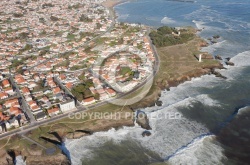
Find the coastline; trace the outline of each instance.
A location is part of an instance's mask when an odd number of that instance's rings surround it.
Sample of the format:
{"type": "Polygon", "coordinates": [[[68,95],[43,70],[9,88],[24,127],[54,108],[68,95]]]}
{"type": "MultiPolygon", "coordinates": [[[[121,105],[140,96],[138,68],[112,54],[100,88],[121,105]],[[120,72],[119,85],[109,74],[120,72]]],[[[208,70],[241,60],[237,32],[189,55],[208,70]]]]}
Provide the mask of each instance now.
{"type": "Polygon", "coordinates": [[[159,73],[156,74],[155,78],[154,83],[148,95],[142,100],[136,104],[132,105],[133,109],[136,109],[150,107],[157,105],[157,106],[161,106],[162,102],[158,100],[160,99],[162,90],[170,90],[171,87],[176,87],[181,84],[188,81],[192,81],[193,78],[197,78],[206,75],[214,75],[219,78],[227,79],[214,69],[224,69],[223,64],[221,64],[219,60],[214,59],[213,55],[201,51],[202,47],[207,47],[209,44],[202,38],[197,34],[198,29],[190,27],[183,27],[191,30],[194,35],[194,38],[186,43],[169,46],[155,48],[158,55],[160,59],[160,66],[159,73]],[[203,54],[204,57],[203,62],[199,63],[194,54],[203,54]],[[175,70],[166,74],[166,70],[175,70]],[[179,58],[174,56],[179,55],[179,58]],[[187,54],[184,57],[183,54],[187,54]],[[173,62],[167,62],[171,60],[173,62]]]}
{"type": "Polygon", "coordinates": [[[101,4],[107,8],[109,8],[113,10],[114,12],[114,8],[115,6],[128,1],[130,0],[108,0],[104,2],[101,4]]]}
{"type": "MultiPolygon", "coordinates": [[[[170,87],[177,87],[178,85],[187,81],[189,81],[193,78],[197,77],[201,77],[203,75],[211,74],[213,69],[218,68],[218,69],[222,69],[222,67],[219,63],[215,65],[208,65],[206,66],[193,71],[193,72],[186,73],[175,78],[170,80],[166,80],[161,78],[162,77],[157,77],[149,95],[148,95],[142,100],[138,103],[132,106],[133,109],[144,108],[152,106],[156,106],[155,105],[159,99],[161,94],[161,91],[167,89],[168,91],[170,87]]],[[[128,121],[123,121],[107,123],[102,123],[104,122],[100,121],[100,124],[94,125],[90,128],[92,132],[106,131],[112,128],[116,128],[119,129],[120,127],[127,126],[134,126],[134,124],[131,119],[128,123],[128,121]]],[[[115,6],[125,2],[129,0],[109,0],[105,2],[104,1],[103,5],[108,8],[116,15],[116,13],[114,9],[115,6]]],[[[60,153],[52,156],[46,156],[47,160],[43,159],[42,159],[38,161],[43,161],[43,163],[52,160],[52,162],[58,162],[62,160],[65,161],[66,156],[65,156],[60,153]],[[58,159],[54,159],[57,158],[58,156],[58,159]]],[[[89,135],[89,134],[77,132],[78,133],[71,132],[70,134],[66,134],[62,133],[62,137],[65,137],[71,139],[76,139],[89,135]]],[[[37,156],[28,156],[28,158],[31,164],[35,162],[36,163],[38,163],[36,157],[37,156]]],[[[53,137],[49,136],[47,137],[53,139],[53,137]]],[[[198,49],[202,48],[198,46],[197,49],[198,49]]],[[[1,160],[0,163],[2,163],[1,160]]],[[[67,162],[64,163],[67,164],[67,162]]],[[[85,128],[80,128],[83,129],[85,128]]]]}

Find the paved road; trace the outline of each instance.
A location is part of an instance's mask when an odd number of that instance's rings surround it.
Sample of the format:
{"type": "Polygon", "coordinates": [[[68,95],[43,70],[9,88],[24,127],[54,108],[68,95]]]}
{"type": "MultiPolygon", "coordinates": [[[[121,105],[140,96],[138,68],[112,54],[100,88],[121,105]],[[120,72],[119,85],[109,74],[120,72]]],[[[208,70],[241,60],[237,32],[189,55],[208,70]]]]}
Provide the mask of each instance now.
{"type": "Polygon", "coordinates": [[[19,87],[18,86],[14,80],[13,76],[12,75],[11,73],[9,76],[9,77],[12,85],[14,86],[19,97],[20,99],[21,97],[21,103],[22,103],[21,107],[23,108],[21,108],[28,117],[29,122],[32,123],[36,122],[35,118],[34,118],[33,114],[30,109],[28,105],[21,92],[20,91],[19,87]]]}
{"type": "Polygon", "coordinates": [[[68,53],[78,49],[79,47],[83,47],[88,45],[90,43],[98,39],[102,36],[109,32],[111,32],[114,27],[116,22],[115,20],[115,16],[113,12],[110,12],[110,16],[112,20],[112,22],[109,28],[104,32],[103,32],[95,37],[84,43],[83,44],[76,47],[70,50],[63,52],[59,53],[61,52],[54,51],[50,51],[50,53],[54,53],[58,54],[53,56],[53,57],[46,60],[42,62],[28,68],[26,69],[29,70],[30,70],[38,66],[39,65],[46,63],[52,59],[56,57],[60,56],[60,54],[68,53]]]}
{"type": "MultiPolygon", "coordinates": [[[[59,85],[61,89],[63,89],[65,93],[73,97],[73,95],[69,89],[62,84],[62,82],[57,78],[59,77],[54,77],[54,81],[59,85]]],[[[77,106],[81,106],[81,103],[77,100],[76,104],[77,106]]]]}
{"type": "MultiPolygon", "coordinates": [[[[56,116],[52,118],[40,121],[33,122],[32,121],[30,125],[24,126],[18,129],[4,133],[5,134],[0,134],[0,139],[2,139],[13,135],[18,134],[22,135],[30,131],[39,127],[39,126],[60,120],[74,113],[81,112],[88,110],[90,110],[94,108],[99,107],[108,103],[110,103],[110,101],[121,98],[130,94],[144,86],[149,80],[153,79],[159,70],[160,64],[160,60],[157,51],[155,47],[151,42],[150,44],[153,49],[153,52],[155,56],[155,62],[153,74],[152,74],[143,82],[137,86],[131,91],[124,94],[118,95],[117,97],[110,100],[97,103],[93,105],[87,106],[89,107],[83,106],[78,106],[76,110],[72,111],[56,116]]],[[[26,110],[26,111],[28,115],[32,119],[30,120],[35,121],[34,116],[29,113],[31,113],[28,107],[26,110]]],[[[113,24],[104,34],[109,31],[111,31],[114,25],[114,21],[113,24]]],[[[24,99],[20,92],[19,88],[17,88],[19,94],[21,95],[22,99],[23,101],[24,99]]],[[[11,78],[10,78],[14,83],[16,85],[14,81],[12,76],[10,75],[11,78]]],[[[28,106],[27,105],[26,101],[24,101],[25,103],[24,105],[28,106]]],[[[115,21],[114,18],[113,16],[113,20],[115,21]]],[[[149,34],[149,30],[148,28],[148,32],[149,34]]],[[[150,38],[149,41],[151,41],[150,38]]]]}
{"type": "Polygon", "coordinates": [[[153,74],[150,76],[143,82],[137,86],[131,91],[124,94],[118,95],[117,97],[110,100],[97,103],[93,105],[87,106],[89,107],[79,106],[78,105],[77,110],[72,111],[56,116],[52,118],[40,121],[38,121],[34,123],[12,131],[10,131],[0,135],[0,139],[2,139],[15,134],[24,134],[31,130],[35,129],[42,125],[57,121],[62,119],[66,117],[70,114],[76,113],[78,112],[82,112],[86,110],[91,110],[91,109],[99,107],[108,103],[113,100],[118,99],[130,94],[144,86],[149,80],[154,78],[154,77],[157,73],[159,71],[159,67],[160,61],[158,54],[155,47],[151,44],[155,57],[155,62],[153,74]]]}
{"type": "MultiPolygon", "coordinates": [[[[40,121],[38,121],[34,123],[12,131],[10,131],[0,135],[0,139],[7,138],[5,137],[11,136],[16,134],[20,134],[21,135],[27,133],[27,132],[37,128],[42,125],[57,121],[69,116],[71,114],[72,114],[89,110],[102,106],[115,100],[123,97],[132,93],[136,90],[143,86],[148,81],[144,81],[144,82],[139,85],[141,86],[138,86],[133,90],[127,93],[117,96],[117,97],[110,100],[97,103],[93,105],[87,106],[89,107],[78,106],[76,110],[64,113],[64,114],[59,115],[52,118],[40,121]]],[[[150,79],[154,77],[152,76],[151,76],[150,79]]]]}

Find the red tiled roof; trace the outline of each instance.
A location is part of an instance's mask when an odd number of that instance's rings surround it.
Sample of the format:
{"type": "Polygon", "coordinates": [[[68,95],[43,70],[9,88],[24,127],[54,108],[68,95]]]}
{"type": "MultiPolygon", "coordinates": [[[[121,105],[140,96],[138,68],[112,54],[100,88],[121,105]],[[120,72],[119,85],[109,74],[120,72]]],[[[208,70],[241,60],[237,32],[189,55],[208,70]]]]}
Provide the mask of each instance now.
{"type": "Polygon", "coordinates": [[[54,109],[49,109],[48,112],[49,114],[52,113],[59,111],[59,108],[52,108],[54,109]]]}
{"type": "Polygon", "coordinates": [[[16,79],[18,85],[19,84],[26,82],[26,81],[23,77],[19,77],[21,78],[16,79]]]}
{"type": "Polygon", "coordinates": [[[91,102],[95,100],[94,97],[90,97],[88,98],[83,100],[83,102],[91,102]]]}
{"type": "Polygon", "coordinates": [[[0,93],[0,98],[7,97],[8,97],[8,94],[7,94],[3,92],[0,93]]]}
{"type": "Polygon", "coordinates": [[[74,86],[73,85],[71,82],[67,82],[69,83],[66,83],[66,87],[69,89],[70,89],[74,86]]]}
{"type": "Polygon", "coordinates": [[[16,107],[11,107],[10,109],[10,113],[13,114],[17,115],[16,116],[22,113],[21,109],[16,107]]]}
{"type": "Polygon", "coordinates": [[[2,81],[2,83],[4,87],[10,85],[9,81],[6,79],[2,81]]]}
{"type": "Polygon", "coordinates": [[[65,74],[60,74],[60,76],[59,76],[61,80],[63,80],[67,78],[65,74]]]}
{"type": "Polygon", "coordinates": [[[18,103],[18,99],[10,99],[12,100],[8,100],[4,103],[7,104],[11,104],[18,103]]]}
{"type": "Polygon", "coordinates": [[[30,93],[29,89],[26,87],[25,87],[21,89],[23,93],[30,93]]]}
{"type": "Polygon", "coordinates": [[[112,94],[117,93],[112,89],[109,88],[105,90],[110,94],[112,94]]]}
{"type": "Polygon", "coordinates": [[[61,89],[59,88],[61,87],[57,87],[53,89],[53,93],[55,94],[59,93],[61,89]]]}
{"type": "Polygon", "coordinates": [[[10,87],[5,89],[3,90],[5,91],[12,91],[14,90],[10,87]]]}

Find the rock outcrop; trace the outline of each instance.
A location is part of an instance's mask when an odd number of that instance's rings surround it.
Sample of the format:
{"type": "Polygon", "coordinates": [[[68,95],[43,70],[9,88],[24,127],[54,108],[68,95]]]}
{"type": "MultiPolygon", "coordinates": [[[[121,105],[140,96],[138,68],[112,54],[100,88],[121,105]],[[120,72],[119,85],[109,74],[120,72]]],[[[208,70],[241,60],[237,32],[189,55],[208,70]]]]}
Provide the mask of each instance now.
{"type": "Polygon", "coordinates": [[[229,61],[228,61],[224,63],[226,63],[226,65],[234,66],[234,63],[229,61]]]}
{"type": "Polygon", "coordinates": [[[149,124],[149,120],[145,112],[141,111],[137,111],[136,122],[136,123],[142,127],[143,128],[147,130],[151,130],[152,129],[149,124]]]}
{"type": "Polygon", "coordinates": [[[142,134],[143,137],[148,136],[152,135],[151,134],[151,132],[149,131],[144,131],[142,134]]]}
{"type": "Polygon", "coordinates": [[[212,68],[212,72],[211,73],[215,75],[215,76],[221,78],[226,79],[228,78],[222,75],[222,74],[218,72],[213,69],[212,68]]]}
{"type": "Polygon", "coordinates": [[[216,55],[215,58],[215,59],[219,60],[222,60],[222,57],[220,55],[216,55]]]}

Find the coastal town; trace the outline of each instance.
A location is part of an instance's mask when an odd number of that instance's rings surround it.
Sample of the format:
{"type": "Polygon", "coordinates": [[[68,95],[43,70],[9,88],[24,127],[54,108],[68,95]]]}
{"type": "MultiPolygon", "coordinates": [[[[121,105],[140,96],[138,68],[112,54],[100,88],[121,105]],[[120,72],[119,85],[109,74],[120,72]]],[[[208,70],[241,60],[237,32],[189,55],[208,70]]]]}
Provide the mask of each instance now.
{"type": "Polygon", "coordinates": [[[101,5],[105,0],[89,0],[83,1],[77,0],[73,1],[67,0],[59,1],[55,0],[45,1],[33,0],[27,1],[23,0],[15,1],[0,1],[0,46],[0,133],[4,134],[9,131],[42,121],[44,121],[81,108],[114,99],[127,92],[131,91],[144,82],[154,73],[155,57],[151,42],[148,37],[149,29],[143,25],[123,23],[116,22],[114,13],[111,9],[101,5]]]}

